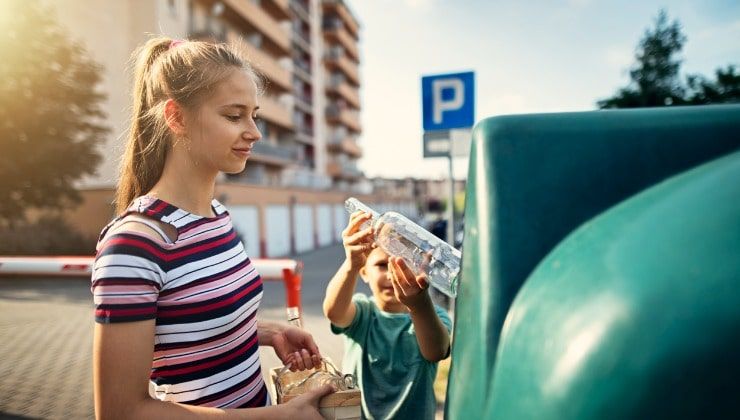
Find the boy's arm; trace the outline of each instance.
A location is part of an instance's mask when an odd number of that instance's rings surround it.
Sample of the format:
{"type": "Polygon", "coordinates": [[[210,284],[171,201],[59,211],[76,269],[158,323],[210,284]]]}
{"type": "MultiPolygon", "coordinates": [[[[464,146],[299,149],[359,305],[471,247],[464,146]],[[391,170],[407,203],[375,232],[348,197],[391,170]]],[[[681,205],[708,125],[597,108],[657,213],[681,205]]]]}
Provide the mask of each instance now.
{"type": "Polygon", "coordinates": [[[349,326],[354,318],[356,311],[355,305],[352,301],[352,296],[355,290],[356,282],[359,270],[353,268],[349,262],[345,260],[332,279],[327,287],[326,294],[323,304],[323,310],[326,317],[335,325],[341,328],[349,326]]]}
{"type": "Polygon", "coordinates": [[[398,257],[392,257],[390,261],[390,277],[397,297],[409,310],[416,333],[416,337],[423,357],[430,362],[437,362],[447,357],[449,353],[450,339],[448,331],[437,314],[427,290],[429,285],[424,275],[416,276],[403,259],[398,257]]]}
{"type": "Polygon", "coordinates": [[[360,225],[371,218],[370,214],[359,211],[351,215],[347,228],[342,232],[343,244],[346,256],[345,260],[331,280],[327,288],[323,306],[323,311],[326,317],[335,325],[341,328],[349,326],[356,315],[356,308],[352,300],[358,274],[365,261],[367,254],[372,248],[372,227],[359,231],[360,225]]]}
{"type": "Polygon", "coordinates": [[[437,314],[428,292],[424,290],[425,299],[413,307],[409,308],[411,317],[415,328],[417,341],[419,345],[422,356],[427,360],[431,362],[436,362],[444,359],[449,355],[450,340],[448,331],[437,314]]]}

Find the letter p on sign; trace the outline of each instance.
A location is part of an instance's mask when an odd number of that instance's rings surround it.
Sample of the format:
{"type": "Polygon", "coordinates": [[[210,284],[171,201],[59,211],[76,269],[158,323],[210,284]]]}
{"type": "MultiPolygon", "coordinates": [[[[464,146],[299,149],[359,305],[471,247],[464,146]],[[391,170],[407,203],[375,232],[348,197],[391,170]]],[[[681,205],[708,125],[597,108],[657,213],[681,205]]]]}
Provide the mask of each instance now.
{"type": "Polygon", "coordinates": [[[464,103],[464,86],[461,80],[457,78],[451,78],[447,79],[435,79],[432,81],[433,99],[433,123],[440,124],[443,122],[442,115],[444,111],[452,111],[460,109],[464,103]],[[443,98],[443,92],[452,92],[446,96],[448,99],[443,98]]]}
{"type": "Polygon", "coordinates": [[[428,76],[422,78],[423,126],[424,131],[441,130],[456,128],[470,128],[474,123],[474,72],[428,76]]]}

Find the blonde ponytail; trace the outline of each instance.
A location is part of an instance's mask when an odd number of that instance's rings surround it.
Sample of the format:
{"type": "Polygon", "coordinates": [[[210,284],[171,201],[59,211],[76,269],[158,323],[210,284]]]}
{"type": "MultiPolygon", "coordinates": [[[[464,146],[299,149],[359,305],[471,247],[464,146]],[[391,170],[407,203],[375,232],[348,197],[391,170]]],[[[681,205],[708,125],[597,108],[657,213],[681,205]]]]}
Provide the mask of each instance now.
{"type": "Polygon", "coordinates": [[[165,37],[158,37],[149,40],[134,52],[133,106],[130,125],[120,169],[119,183],[116,195],[116,210],[119,214],[127,209],[135,198],[149,192],[161,177],[171,140],[171,135],[164,118],[164,105],[168,99],[173,99],[181,106],[193,109],[199,104],[204,95],[211,91],[214,85],[224,79],[235,69],[247,71],[260,87],[261,80],[239,53],[239,49],[225,44],[215,44],[206,42],[173,40],[165,37]]]}

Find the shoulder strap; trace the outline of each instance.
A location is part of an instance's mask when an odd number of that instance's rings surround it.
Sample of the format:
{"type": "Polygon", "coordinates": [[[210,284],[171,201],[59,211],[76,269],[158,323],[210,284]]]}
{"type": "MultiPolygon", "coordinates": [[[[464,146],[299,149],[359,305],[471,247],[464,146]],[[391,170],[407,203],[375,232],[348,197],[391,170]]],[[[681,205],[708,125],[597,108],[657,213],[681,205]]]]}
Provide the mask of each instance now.
{"type": "Polygon", "coordinates": [[[99,237],[99,243],[103,240],[114,226],[131,222],[138,222],[144,224],[157,232],[168,245],[174,242],[155,221],[171,225],[177,230],[177,226],[165,220],[165,216],[174,210],[172,206],[160,200],[146,196],[142,196],[134,199],[128,209],[113,220],[104,228],[99,237]]]}
{"type": "Polygon", "coordinates": [[[167,244],[171,244],[174,242],[155,221],[150,219],[137,213],[131,213],[125,217],[120,221],[120,225],[128,223],[140,223],[145,225],[149,227],[158,233],[167,244]]]}

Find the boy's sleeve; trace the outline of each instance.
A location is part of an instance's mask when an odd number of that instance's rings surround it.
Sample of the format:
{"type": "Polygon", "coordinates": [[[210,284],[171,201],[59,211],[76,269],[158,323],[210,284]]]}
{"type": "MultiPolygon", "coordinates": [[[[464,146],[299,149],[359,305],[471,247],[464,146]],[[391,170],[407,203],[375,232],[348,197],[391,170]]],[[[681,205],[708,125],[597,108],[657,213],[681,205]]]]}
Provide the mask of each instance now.
{"type": "Polygon", "coordinates": [[[366,295],[357,292],[352,298],[352,302],[356,308],[356,312],[351,324],[344,328],[331,324],[331,331],[335,334],[343,334],[353,339],[361,335],[362,330],[365,329],[369,321],[371,310],[371,303],[366,295]]]}
{"type": "MultiPolygon", "coordinates": [[[[439,306],[435,305],[435,310],[442,323],[446,327],[448,334],[451,334],[452,328],[452,323],[447,311],[439,306]]],[[[451,350],[451,343],[447,350],[447,352],[444,358],[445,359],[450,356],[451,350]]]]}
{"type": "Polygon", "coordinates": [[[161,267],[162,262],[156,244],[143,238],[130,235],[113,235],[103,243],[99,247],[93,267],[91,290],[93,294],[95,309],[95,320],[99,323],[111,323],[141,321],[156,318],[158,296],[163,285],[164,273],[161,267]]]}
{"type": "Polygon", "coordinates": [[[435,305],[435,310],[438,316],[443,324],[446,328],[449,334],[452,330],[452,323],[447,311],[439,306],[435,305]]]}

